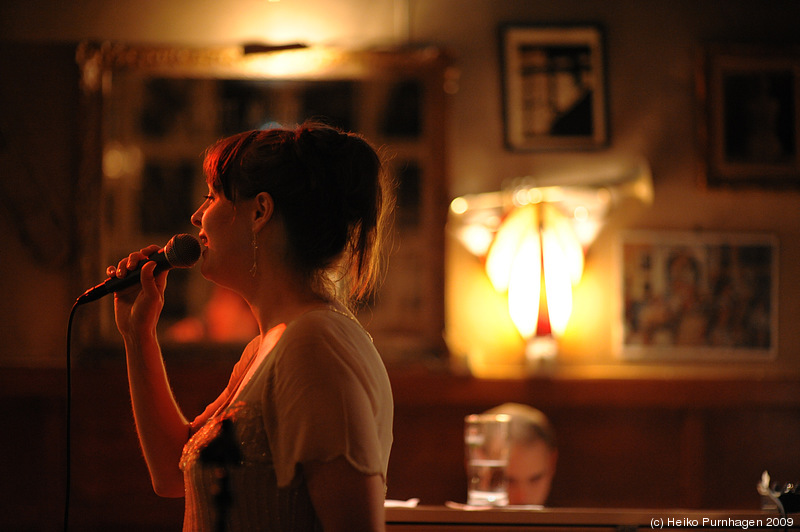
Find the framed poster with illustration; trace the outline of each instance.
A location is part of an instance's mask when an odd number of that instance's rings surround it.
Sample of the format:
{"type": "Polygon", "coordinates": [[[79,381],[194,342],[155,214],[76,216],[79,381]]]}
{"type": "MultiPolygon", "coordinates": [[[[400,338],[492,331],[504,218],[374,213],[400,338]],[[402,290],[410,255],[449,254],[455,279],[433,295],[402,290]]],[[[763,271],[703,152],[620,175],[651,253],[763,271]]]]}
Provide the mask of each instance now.
{"type": "Polygon", "coordinates": [[[699,65],[697,94],[703,120],[699,120],[699,138],[705,160],[703,180],[707,186],[800,187],[800,77],[800,47],[730,46],[715,45],[705,50],[699,65]]]}
{"type": "Polygon", "coordinates": [[[620,353],[623,359],[657,361],[672,360],[696,361],[773,359],[777,352],[778,294],[778,244],[775,236],[719,233],[682,233],[635,232],[624,234],[621,239],[622,286],[620,332],[620,353]]]}
{"type": "Polygon", "coordinates": [[[514,151],[536,150],[595,149],[608,144],[608,134],[603,32],[597,25],[563,27],[506,25],[500,28],[505,139],[507,147],[514,151]]]}

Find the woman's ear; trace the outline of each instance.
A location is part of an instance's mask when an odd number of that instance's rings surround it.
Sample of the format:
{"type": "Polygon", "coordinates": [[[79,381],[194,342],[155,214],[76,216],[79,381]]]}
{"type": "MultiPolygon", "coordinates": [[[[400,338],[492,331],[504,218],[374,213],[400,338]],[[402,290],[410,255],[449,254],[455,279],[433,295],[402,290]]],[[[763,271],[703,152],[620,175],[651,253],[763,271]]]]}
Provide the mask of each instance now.
{"type": "Polygon", "coordinates": [[[255,232],[259,231],[271,220],[274,213],[274,202],[272,197],[269,193],[261,192],[254,197],[253,228],[255,232]]]}

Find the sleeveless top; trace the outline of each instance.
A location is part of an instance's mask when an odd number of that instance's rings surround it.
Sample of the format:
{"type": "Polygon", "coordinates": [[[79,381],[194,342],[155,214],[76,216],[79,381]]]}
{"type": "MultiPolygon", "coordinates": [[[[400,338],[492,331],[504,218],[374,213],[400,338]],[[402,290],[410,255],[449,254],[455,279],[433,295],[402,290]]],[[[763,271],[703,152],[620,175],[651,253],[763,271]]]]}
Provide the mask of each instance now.
{"type": "Polygon", "coordinates": [[[234,368],[227,388],[192,424],[194,433],[185,446],[180,461],[185,483],[184,531],[214,531],[222,518],[228,531],[291,531],[321,530],[309,496],[301,464],[311,461],[329,461],[342,456],[357,470],[367,475],[380,474],[385,482],[392,439],[393,404],[390,385],[384,365],[369,336],[352,316],[331,308],[309,311],[286,326],[279,326],[268,333],[264,348],[259,352],[259,338],[253,339],[234,368]],[[200,458],[205,450],[212,451],[219,446],[224,425],[231,427],[235,463],[223,468],[200,458]],[[228,500],[221,504],[218,495],[221,487],[228,500]]]}

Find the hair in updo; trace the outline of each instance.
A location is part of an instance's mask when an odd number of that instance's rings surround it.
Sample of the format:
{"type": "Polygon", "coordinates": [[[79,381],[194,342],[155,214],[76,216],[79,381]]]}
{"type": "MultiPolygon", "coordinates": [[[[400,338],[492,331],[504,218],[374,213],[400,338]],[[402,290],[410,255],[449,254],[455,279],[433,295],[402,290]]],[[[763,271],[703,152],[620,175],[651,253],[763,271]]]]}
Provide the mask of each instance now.
{"type": "Polygon", "coordinates": [[[377,281],[382,267],[381,245],[387,234],[391,211],[394,204],[394,188],[385,171],[379,154],[363,137],[317,122],[307,122],[294,129],[274,129],[249,131],[220,140],[207,150],[204,163],[206,178],[212,189],[220,191],[231,201],[254,198],[259,192],[267,192],[273,197],[276,212],[284,222],[288,237],[291,264],[319,289],[331,291],[333,282],[341,283],[349,300],[358,301],[369,294],[377,281]],[[339,279],[332,279],[329,274],[339,268],[339,279]]]}

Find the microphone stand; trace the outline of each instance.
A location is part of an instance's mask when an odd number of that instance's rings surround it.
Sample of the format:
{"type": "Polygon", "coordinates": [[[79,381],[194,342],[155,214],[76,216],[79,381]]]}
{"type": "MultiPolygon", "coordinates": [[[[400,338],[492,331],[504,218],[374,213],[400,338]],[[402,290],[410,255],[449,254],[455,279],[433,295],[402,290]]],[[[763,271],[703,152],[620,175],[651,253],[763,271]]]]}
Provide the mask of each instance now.
{"type": "Polygon", "coordinates": [[[200,462],[217,467],[218,475],[218,485],[214,500],[217,511],[217,532],[225,532],[228,511],[233,499],[230,487],[228,466],[241,464],[241,452],[235,438],[232,420],[224,419],[221,423],[221,429],[219,433],[200,453],[200,462]]]}

